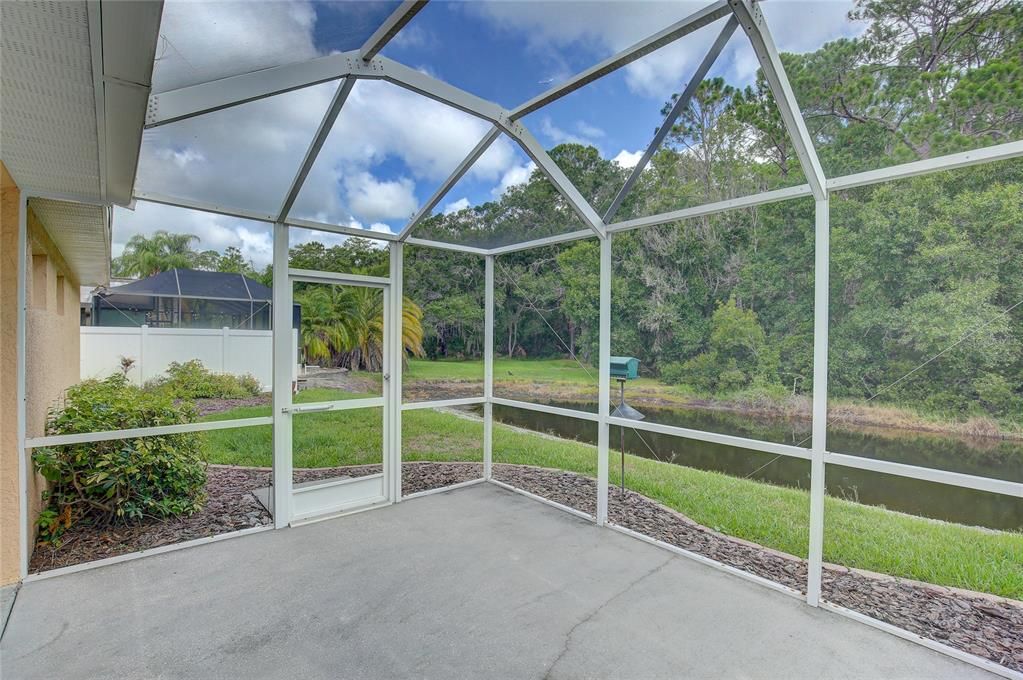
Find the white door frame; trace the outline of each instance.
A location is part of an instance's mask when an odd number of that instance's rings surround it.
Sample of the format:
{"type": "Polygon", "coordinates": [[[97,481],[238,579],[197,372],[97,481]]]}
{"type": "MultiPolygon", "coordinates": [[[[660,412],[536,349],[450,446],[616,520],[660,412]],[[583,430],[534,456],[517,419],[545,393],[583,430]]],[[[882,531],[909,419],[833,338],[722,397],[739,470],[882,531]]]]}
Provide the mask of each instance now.
{"type": "MultiPolygon", "coordinates": [[[[394,286],[393,276],[379,277],[288,268],[289,227],[285,224],[276,223],[274,237],[273,296],[274,382],[273,398],[274,444],[273,486],[271,500],[275,526],[280,527],[390,504],[399,500],[400,476],[400,426],[395,414],[400,415],[400,364],[396,366],[396,344],[400,342],[400,314],[394,312],[396,301],[401,299],[400,286],[394,286]],[[381,396],[364,399],[293,404],[293,389],[296,376],[297,354],[292,328],[293,286],[295,281],[376,288],[383,291],[384,340],[383,345],[383,387],[381,396]],[[294,416],[303,412],[347,410],[379,406],[382,410],[382,473],[354,479],[332,480],[295,489],[292,481],[294,416]]],[[[391,262],[397,259],[392,251],[391,262]]]]}

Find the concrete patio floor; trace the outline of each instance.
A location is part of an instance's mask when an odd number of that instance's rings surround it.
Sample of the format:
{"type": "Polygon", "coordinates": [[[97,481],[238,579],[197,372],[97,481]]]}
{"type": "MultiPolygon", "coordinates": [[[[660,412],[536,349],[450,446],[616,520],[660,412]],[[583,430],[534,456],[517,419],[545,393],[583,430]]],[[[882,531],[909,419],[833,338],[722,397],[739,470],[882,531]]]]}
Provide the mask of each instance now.
{"type": "Polygon", "coordinates": [[[593,525],[493,485],[477,485],[368,512],[281,531],[273,531],[26,584],[20,592],[0,648],[3,678],[36,678],[565,678],[588,677],[641,678],[993,678],[976,668],[633,539],[593,525]]]}

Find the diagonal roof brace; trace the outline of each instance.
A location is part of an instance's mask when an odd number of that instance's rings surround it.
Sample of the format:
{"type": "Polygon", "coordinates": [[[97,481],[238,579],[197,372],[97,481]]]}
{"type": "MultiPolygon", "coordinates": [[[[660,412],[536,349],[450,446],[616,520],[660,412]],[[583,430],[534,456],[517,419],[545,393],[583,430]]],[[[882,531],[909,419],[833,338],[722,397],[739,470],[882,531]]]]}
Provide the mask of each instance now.
{"type": "Polygon", "coordinates": [[[319,153],[329,134],[343,106],[355,84],[356,79],[350,77],[344,79],[336,91],[299,168],[283,201],[277,217],[277,222],[285,222],[319,153]]]}
{"type": "Polygon", "coordinates": [[[626,181],[603,216],[604,223],[610,223],[625,198],[682,113],[687,109],[691,100],[700,84],[703,80],[738,26],[738,20],[733,16],[729,20],[694,73],[688,84],[671,109],[638,163],[634,167],[626,181]]]}
{"type": "Polygon", "coordinates": [[[554,161],[535,137],[519,123],[500,123],[501,127],[515,140],[523,150],[538,166],[585,224],[601,239],[606,238],[606,226],[601,218],[554,161]]]}
{"type": "Polygon", "coordinates": [[[795,149],[804,173],[816,199],[823,200],[827,197],[826,179],[816,151],[767,24],[759,7],[748,0],[728,0],[734,14],[747,35],[760,62],[762,70],[775,98],[779,113],[795,149]]]}
{"type": "Polygon", "coordinates": [[[676,23],[642,40],[541,94],[511,111],[510,120],[516,120],[531,113],[548,104],[569,94],[591,82],[611,73],[641,58],[646,55],[728,15],[730,11],[727,0],[718,0],[676,23]]]}
{"type": "Polygon", "coordinates": [[[399,6],[372,35],[363,45],[360,50],[360,57],[365,61],[371,60],[426,4],[427,0],[404,0],[399,6]]]}
{"type": "Polygon", "coordinates": [[[420,209],[398,235],[398,240],[404,241],[408,239],[410,233],[422,220],[429,216],[440,201],[455,185],[473,165],[486,151],[500,135],[500,128],[494,126],[477,144],[466,158],[462,160],[453,172],[420,209]]]}

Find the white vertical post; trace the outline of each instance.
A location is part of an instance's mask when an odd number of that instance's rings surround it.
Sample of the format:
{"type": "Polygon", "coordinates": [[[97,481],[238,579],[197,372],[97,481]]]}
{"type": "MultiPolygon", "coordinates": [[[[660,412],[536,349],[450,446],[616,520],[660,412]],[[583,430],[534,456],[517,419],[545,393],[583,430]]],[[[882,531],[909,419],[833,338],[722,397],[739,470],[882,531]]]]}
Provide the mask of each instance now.
{"type": "Polygon", "coordinates": [[[227,373],[229,349],[230,337],[230,330],[228,326],[222,327],[221,340],[221,373],[227,373]]]}
{"type": "Polygon", "coordinates": [[[138,367],[139,384],[144,385],[146,381],[146,348],[148,337],[149,326],[143,323],[140,328],[138,367]]]}
{"type": "Polygon", "coordinates": [[[287,225],[276,222],[273,233],[272,302],[273,377],[273,468],[272,473],[273,485],[271,499],[275,527],[280,528],[287,526],[291,518],[292,468],[292,423],[289,411],[292,400],[292,377],[295,358],[294,336],[292,332],[292,285],[288,275],[289,259],[289,229],[287,225]]]}
{"type": "Polygon", "coordinates": [[[16,352],[17,372],[17,419],[19,495],[19,513],[20,575],[23,580],[28,574],[32,533],[29,528],[28,480],[30,467],[25,442],[27,434],[27,387],[26,382],[27,342],[27,286],[28,250],[27,225],[28,197],[24,191],[19,191],[19,216],[17,244],[17,347],[16,352]]]}
{"type": "Polygon", "coordinates": [[[403,333],[403,242],[391,242],[390,247],[390,277],[391,317],[385,325],[385,332],[391,339],[391,360],[389,385],[390,393],[385,395],[385,409],[390,409],[389,420],[385,417],[385,427],[389,427],[391,466],[392,471],[390,495],[395,502],[400,502],[402,495],[402,416],[401,412],[402,394],[402,376],[404,360],[403,333]]]}
{"type": "Polygon", "coordinates": [[[494,349],[494,277],[495,255],[486,255],[485,260],[485,311],[484,356],[484,396],[486,400],[484,406],[483,478],[488,480],[492,479],[493,444],[493,371],[494,349]]]}
{"type": "Polygon", "coordinates": [[[599,420],[598,424],[597,511],[596,519],[599,526],[606,525],[608,516],[608,496],[609,474],[608,466],[609,444],[610,386],[611,318],[612,236],[609,232],[600,242],[599,301],[599,371],[598,384],[599,420]]]}
{"type": "Polygon", "coordinates": [[[823,551],[825,478],[824,452],[826,448],[828,387],[829,266],[829,199],[816,200],[815,221],[814,317],[813,385],[812,408],[811,480],[809,529],[807,603],[818,607],[821,595],[823,551]]]}

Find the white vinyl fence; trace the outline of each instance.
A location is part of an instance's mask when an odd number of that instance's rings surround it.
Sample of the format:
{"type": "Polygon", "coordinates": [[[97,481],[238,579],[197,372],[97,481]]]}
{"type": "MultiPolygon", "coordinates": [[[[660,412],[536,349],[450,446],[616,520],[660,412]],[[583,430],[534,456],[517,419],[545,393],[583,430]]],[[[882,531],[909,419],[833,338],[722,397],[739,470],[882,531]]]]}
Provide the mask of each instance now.
{"type": "MultiPolygon", "coordinates": [[[[127,376],[137,384],[162,375],[171,362],[185,362],[196,358],[213,373],[252,374],[266,390],[272,389],[272,330],[162,328],[142,327],[80,327],[80,379],[103,378],[120,371],[122,356],[134,359],[134,364],[127,376]]],[[[297,335],[294,336],[297,358],[297,335]]]]}

